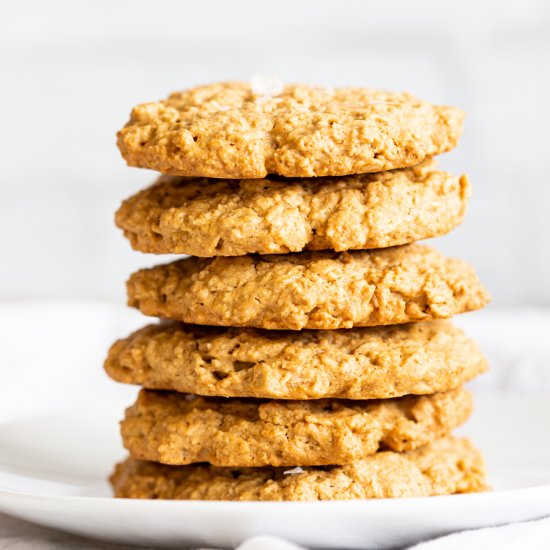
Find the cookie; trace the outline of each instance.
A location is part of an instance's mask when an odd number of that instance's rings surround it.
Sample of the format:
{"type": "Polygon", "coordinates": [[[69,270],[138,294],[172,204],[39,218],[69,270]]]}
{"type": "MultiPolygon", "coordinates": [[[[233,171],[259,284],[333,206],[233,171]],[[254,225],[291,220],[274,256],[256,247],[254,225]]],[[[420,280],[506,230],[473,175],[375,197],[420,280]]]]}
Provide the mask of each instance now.
{"type": "Polygon", "coordinates": [[[287,399],[318,399],[324,397],[351,399],[380,399],[397,397],[408,394],[429,394],[458,387],[486,370],[487,364],[476,343],[448,321],[434,321],[422,323],[328,331],[265,331],[258,329],[205,327],[168,322],[147,326],[114,343],[105,362],[106,373],[119,382],[142,385],[146,388],[167,390],[211,396],[287,399]]]}
{"type": "Polygon", "coordinates": [[[228,82],[202,86],[170,95],[166,100],[142,104],[135,107],[126,126],[118,132],[118,147],[128,165],[152,169],[167,174],[186,176],[222,178],[263,178],[270,174],[292,177],[336,176],[388,170],[416,165],[427,157],[450,150],[456,145],[463,128],[463,112],[453,107],[432,105],[407,94],[360,88],[326,88],[297,85],[276,86],[266,90],[260,82],[228,82]]]}
{"type": "Polygon", "coordinates": [[[123,202],[116,215],[116,223],[122,229],[134,248],[143,252],[185,254],[203,257],[222,256],[239,256],[249,253],[270,254],[329,249],[338,251],[390,247],[445,234],[462,222],[470,192],[470,185],[466,176],[458,177],[436,170],[432,160],[413,168],[336,178],[284,179],[272,176],[259,180],[221,180],[164,176],[155,184],[123,202]]]}
{"type": "Polygon", "coordinates": [[[264,256],[251,255],[226,258],[202,259],[193,257],[135,272],[127,282],[128,304],[139,309],[147,315],[199,324],[229,326],[249,326],[270,329],[332,329],[382,325],[447,318],[461,312],[477,309],[485,305],[489,298],[471,266],[459,260],[449,259],[429,247],[413,244],[373,251],[335,252],[306,252],[295,254],[264,256]]]}
{"type": "Polygon", "coordinates": [[[380,452],[349,465],[328,467],[284,468],[223,468],[205,465],[171,466],[137,460],[130,458],[117,466],[110,479],[116,497],[130,498],[193,500],[280,501],[312,501],[431,496],[482,491],[486,489],[485,468],[482,456],[467,439],[456,439],[449,436],[413,451],[398,453],[390,451],[380,452]]]}
{"type": "Polygon", "coordinates": [[[445,435],[466,421],[472,410],[472,395],[462,387],[451,391],[424,396],[408,396],[395,399],[363,401],[347,401],[326,399],[303,401],[252,400],[199,397],[187,394],[141,390],[136,403],[127,410],[120,427],[124,445],[133,458],[173,465],[184,465],[199,462],[207,462],[215,466],[236,467],[340,465],[357,461],[382,449],[400,452],[415,449],[445,435]]]}

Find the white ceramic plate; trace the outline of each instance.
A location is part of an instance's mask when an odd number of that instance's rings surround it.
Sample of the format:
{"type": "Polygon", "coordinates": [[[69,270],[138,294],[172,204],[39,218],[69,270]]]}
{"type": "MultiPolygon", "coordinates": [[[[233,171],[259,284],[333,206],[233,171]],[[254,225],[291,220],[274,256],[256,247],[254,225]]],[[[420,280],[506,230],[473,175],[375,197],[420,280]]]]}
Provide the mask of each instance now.
{"type": "Polygon", "coordinates": [[[494,489],[492,493],[418,499],[308,503],[262,503],[135,501],[112,499],[105,479],[115,461],[122,457],[117,429],[120,409],[103,410],[96,414],[76,409],[64,413],[17,420],[0,425],[0,510],[34,522],[89,536],[114,541],[148,545],[183,545],[232,546],[255,534],[270,534],[285,537],[310,547],[338,547],[361,548],[392,544],[402,544],[455,530],[528,519],[550,514],[550,444],[547,436],[550,407],[542,401],[480,396],[476,415],[467,428],[486,455],[494,489]]]}
{"type": "Polygon", "coordinates": [[[101,372],[100,363],[110,340],[144,321],[114,308],[77,306],[0,309],[0,329],[5,337],[2,395],[0,402],[0,511],[47,526],[110,541],[160,546],[204,545],[233,547],[250,536],[262,534],[281,536],[310,547],[331,548],[383,548],[401,545],[448,532],[535,518],[550,514],[550,404],[547,399],[478,393],[475,415],[461,431],[468,434],[486,455],[493,489],[490,493],[414,499],[305,503],[266,503],[138,501],[112,499],[106,478],[115,462],[125,456],[120,444],[117,425],[125,405],[133,400],[136,389],[111,383],[101,372]]]}

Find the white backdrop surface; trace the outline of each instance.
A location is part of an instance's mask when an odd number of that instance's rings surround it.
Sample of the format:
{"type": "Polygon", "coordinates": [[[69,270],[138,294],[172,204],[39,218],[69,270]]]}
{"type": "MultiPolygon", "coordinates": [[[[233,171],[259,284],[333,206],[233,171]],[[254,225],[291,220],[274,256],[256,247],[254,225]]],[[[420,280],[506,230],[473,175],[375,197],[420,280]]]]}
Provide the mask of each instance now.
{"type": "Polygon", "coordinates": [[[223,79],[246,79],[255,74],[278,75],[281,79],[332,85],[363,85],[410,91],[429,100],[459,105],[468,112],[465,136],[457,150],[443,157],[440,164],[451,170],[470,173],[475,190],[464,226],[435,243],[443,250],[473,262],[499,305],[550,305],[550,229],[550,186],[548,164],[550,113],[550,3],[544,0],[504,1],[352,1],[196,1],[164,0],[78,1],[4,0],[0,5],[0,50],[2,119],[0,145],[0,298],[124,298],[123,281],[133,269],[159,260],[133,252],[113,225],[113,212],[123,198],[153,180],[154,173],[125,167],[116,150],[114,135],[135,103],[159,98],[176,89],[223,79]]]}

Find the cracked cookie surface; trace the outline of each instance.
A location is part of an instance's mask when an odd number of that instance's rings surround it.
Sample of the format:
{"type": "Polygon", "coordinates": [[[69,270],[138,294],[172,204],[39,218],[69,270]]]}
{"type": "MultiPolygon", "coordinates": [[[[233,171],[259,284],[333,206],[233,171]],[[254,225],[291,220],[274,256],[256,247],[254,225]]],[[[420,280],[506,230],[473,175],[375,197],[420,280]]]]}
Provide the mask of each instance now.
{"type": "Polygon", "coordinates": [[[383,400],[355,401],[326,399],[303,401],[252,400],[199,397],[187,394],[141,390],[136,403],[127,410],[120,427],[124,445],[133,458],[173,465],[184,465],[199,462],[207,462],[215,466],[234,467],[342,465],[354,462],[383,449],[398,452],[412,450],[448,434],[466,421],[472,410],[472,395],[462,387],[448,392],[383,400]]]}
{"type": "Polygon", "coordinates": [[[431,496],[482,491],[486,489],[485,468],[482,456],[467,439],[456,439],[450,436],[435,441],[416,450],[403,453],[388,451],[377,453],[354,463],[343,466],[298,468],[289,470],[282,468],[222,468],[205,465],[171,466],[129,459],[117,466],[110,479],[116,497],[189,500],[290,501],[310,501],[431,496]]]}
{"type": "Polygon", "coordinates": [[[266,91],[244,82],[222,82],[173,93],[165,100],[141,104],[135,107],[126,126],[118,132],[118,147],[128,164],[174,175],[222,178],[264,178],[268,173],[291,177],[336,176],[381,171],[416,165],[427,157],[450,150],[455,146],[462,132],[464,113],[454,107],[433,105],[408,94],[360,88],[325,88],[302,85],[289,85],[266,91]]]}
{"type": "Polygon", "coordinates": [[[250,255],[237,257],[205,259],[193,257],[135,272],[127,282],[128,305],[138,308],[146,315],[198,324],[228,326],[247,326],[270,329],[332,329],[393,324],[447,318],[459,313],[480,308],[488,302],[489,296],[471,266],[459,260],[447,258],[431,248],[413,244],[371,251],[333,252],[306,252],[295,254],[264,256],[250,255]]]}
{"type": "Polygon", "coordinates": [[[460,224],[463,219],[470,192],[470,185],[466,176],[458,177],[435,169],[435,163],[429,160],[413,168],[336,178],[284,179],[273,176],[258,180],[224,180],[163,176],[155,184],[124,201],[116,215],[116,223],[122,229],[134,248],[143,252],[185,254],[203,257],[243,255],[249,253],[270,254],[329,249],[338,251],[387,247],[404,244],[444,234],[460,224]]]}
{"type": "Polygon", "coordinates": [[[324,397],[351,399],[384,399],[410,394],[427,394],[454,389],[487,370],[487,363],[476,343],[447,320],[400,325],[325,331],[269,331],[247,328],[222,328],[167,322],[147,326],[114,343],[105,362],[105,370],[115,381],[141,385],[145,388],[167,390],[211,396],[287,399],[316,399],[324,397]]]}

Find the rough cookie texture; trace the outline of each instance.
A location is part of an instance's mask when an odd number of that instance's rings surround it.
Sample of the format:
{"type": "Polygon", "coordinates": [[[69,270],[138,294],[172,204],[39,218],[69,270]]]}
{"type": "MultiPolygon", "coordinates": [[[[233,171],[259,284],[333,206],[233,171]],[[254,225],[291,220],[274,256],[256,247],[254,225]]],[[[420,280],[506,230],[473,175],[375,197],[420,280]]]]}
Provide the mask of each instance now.
{"type": "Polygon", "coordinates": [[[450,150],[456,145],[463,128],[463,112],[452,107],[431,105],[406,93],[396,93],[360,88],[326,88],[297,85],[282,86],[279,90],[262,91],[244,82],[229,82],[203,86],[170,95],[166,100],[141,104],[133,109],[130,120],[118,134],[118,145],[122,155],[129,165],[153,169],[166,174],[221,178],[264,178],[268,173],[291,177],[334,176],[374,172],[415,165],[427,157],[450,150]]]}
{"type": "Polygon", "coordinates": [[[349,465],[330,467],[313,467],[288,470],[281,468],[222,468],[205,465],[171,466],[129,459],[117,466],[111,478],[115,496],[125,498],[263,501],[308,501],[429,496],[482,491],[486,489],[484,460],[468,440],[446,437],[413,451],[398,453],[390,451],[380,452],[349,465]]]}
{"type": "Polygon", "coordinates": [[[269,254],[330,249],[338,251],[390,247],[444,234],[462,222],[470,192],[470,185],[466,176],[458,177],[436,170],[431,160],[413,168],[336,178],[290,180],[274,177],[258,180],[220,180],[163,176],[151,187],[124,201],[116,215],[116,222],[136,250],[160,254],[165,253],[186,254],[203,257],[243,255],[249,253],[269,254]]]}
{"type": "Polygon", "coordinates": [[[175,465],[205,462],[218,466],[237,467],[334,465],[353,463],[381,449],[399,451],[412,450],[445,435],[466,421],[472,410],[472,395],[462,387],[451,391],[424,396],[407,396],[396,399],[368,401],[315,400],[305,401],[270,401],[198,397],[188,394],[142,390],[135,404],[126,411],[126,416],[121,425],[123,442],[133,458],[175,465]]]}
{"type": "Polygon", "coordinates": [[[384,399],[410,394],[429,394],[456,388],[486,370],[487,364],[476,343],[446,320],[421,323],[330,331],[264,331],[259,329],[206,327],[169,322],[146,326],[112,345],[105,363],[106,372],[116,381],[141,385],[151,389],[171,390],[210,396],[292,399],[316,399],[324,397],[355,399],[384,399]]]}
{"type": "Polygon", "coordinates": [[[264,256],[251,255],[227,258],[201,259],[193,257],[135,272],[127,282],[128,304],[141,310],[144,314],[198,324],[229,326],[250,326],[269,329],[330,329],[393,324],[450,317],[457,313],[480,308],[488,302],[489,296],[470,266],[459,260],[446,258],[434,250],[424,246],[412,244],[380,250],[347,252],[306,252],[295,254],[264,256]]]}

